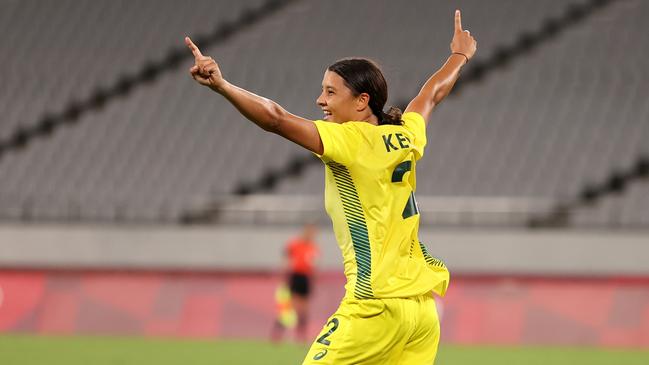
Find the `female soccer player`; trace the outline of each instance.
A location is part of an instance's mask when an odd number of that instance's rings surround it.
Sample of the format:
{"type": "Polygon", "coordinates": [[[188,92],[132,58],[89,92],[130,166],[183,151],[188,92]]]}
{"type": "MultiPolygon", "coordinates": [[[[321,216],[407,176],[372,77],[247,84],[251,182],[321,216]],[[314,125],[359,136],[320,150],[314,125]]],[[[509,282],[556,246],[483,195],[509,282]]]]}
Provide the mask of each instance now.
{"type": "Polygon", "coordinates": [[[448,95],[459,75],[461,69],[476,52],[476,42],[469,32],[462,29],[460,11],[455,12],[455,29],[451,44],[451,54],[445,64],[427,80],[418,94],[408,105],[403,115],[393,107],[387,114],[383,110],[387,97],[387,85],[381,72],[372,61],[364,59],[344,59],[333,64],[325,71],[321,93],[316,102],[324,112],[324,120],[312,121],[291,114],[274,102],[228,83],[223,77],[217,63],[210,57],[204,56],[188,37],[185,41],[195,57],[195,65],[189,70],[193,79],[225,97],[247,118],[265,130],[278,134],[317,154],[326,166],[325,207],[332,220],[335,234],[344,258],[344,270],[347,278],[346,293],[338,309],[330,318],[308,352],[303,364],[433,364],[439,339],[439,322],[432,293],[443,296],[449,283],[449,274],[443,262],[430,256],[418,239],[419,214],[414,195],[416,162],[424,155],[426,122],[434,107],[448,95]]]}

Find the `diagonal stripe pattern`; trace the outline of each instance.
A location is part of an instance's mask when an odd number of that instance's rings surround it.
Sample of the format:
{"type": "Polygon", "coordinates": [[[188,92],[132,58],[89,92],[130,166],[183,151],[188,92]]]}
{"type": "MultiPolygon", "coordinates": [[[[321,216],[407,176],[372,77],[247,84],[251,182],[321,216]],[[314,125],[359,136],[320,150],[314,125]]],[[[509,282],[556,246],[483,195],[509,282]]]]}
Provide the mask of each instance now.
{"type": "Polygon", "coordinates": [[[423,243],[420,242],[419,244],[425,259],[427,263],[428,264],[432,266],[442,267],[446,267],[443,261],[432,256],[428,251],[426,247],[423,243]]]}
{"type": "Polygon", "coordinates": [[[362,208],[354,183],[346,166],[335,162],[330,162],[326,164],[332,172],[340,195],[347,223],[350,231],[357,264],[357,276],[354,294],[357,299],[366,299],[374,297],[370,281],[371,277],[371,253],[367,227],[362,208]]]}

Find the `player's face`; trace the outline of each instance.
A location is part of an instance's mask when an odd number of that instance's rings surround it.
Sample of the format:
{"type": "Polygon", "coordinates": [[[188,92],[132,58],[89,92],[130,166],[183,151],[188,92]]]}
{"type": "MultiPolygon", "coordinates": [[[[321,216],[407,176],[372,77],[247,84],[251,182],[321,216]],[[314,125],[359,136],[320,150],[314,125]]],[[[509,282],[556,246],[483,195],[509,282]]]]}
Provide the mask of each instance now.
{"type": "Polygon", "coordinates": [[[317,100],[317,104],[321,107],[324,113],[324,119],[331,122],[342,123],[348,121],[355,120],[357,108],[357,97],[354,96],[352,90],[346,86],[343,78],[336,73],[326,70],[322,83],[322,91],[317,100]]]}

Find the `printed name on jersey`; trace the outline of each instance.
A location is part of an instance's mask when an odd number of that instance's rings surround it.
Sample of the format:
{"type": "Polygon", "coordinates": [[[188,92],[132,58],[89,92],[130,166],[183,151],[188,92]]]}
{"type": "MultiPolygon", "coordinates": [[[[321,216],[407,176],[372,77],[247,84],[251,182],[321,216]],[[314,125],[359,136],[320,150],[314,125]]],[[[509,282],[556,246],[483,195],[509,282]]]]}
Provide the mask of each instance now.
{"type": "Polygon", "coordinates": [[[383,141],[385,145],[387,153],[389,152],[410,147],[411,142],[409,138],[400,133],[389,133],[391,134],[382,135],[383,141]],[[393,136],[396,140],[395,144],[398,141],[398,146],[392,143],[394,142],[392,140],[393,136]]]}

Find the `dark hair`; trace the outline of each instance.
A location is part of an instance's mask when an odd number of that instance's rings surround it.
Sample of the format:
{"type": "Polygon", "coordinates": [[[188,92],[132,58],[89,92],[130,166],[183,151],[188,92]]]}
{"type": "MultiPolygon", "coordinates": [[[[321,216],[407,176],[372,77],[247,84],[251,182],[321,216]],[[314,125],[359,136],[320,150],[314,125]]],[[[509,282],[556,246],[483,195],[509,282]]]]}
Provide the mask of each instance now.
{"type": "Polygon", "coordinates": [[[369,94],[369,106],[373,114],[379,119],[379,125],[391,124],[392,125],[402,125],[401,117],[402,113],[400,109],[391,106],[386,114],[383,110],[388,97],[387,83],[379,67],[372,60],[361,58],[347,58],[338,61],[328,67],[328,70],[334,72],[343,78],[347,87],[349,87],[355,96],[365,93],[369,94]]]}

